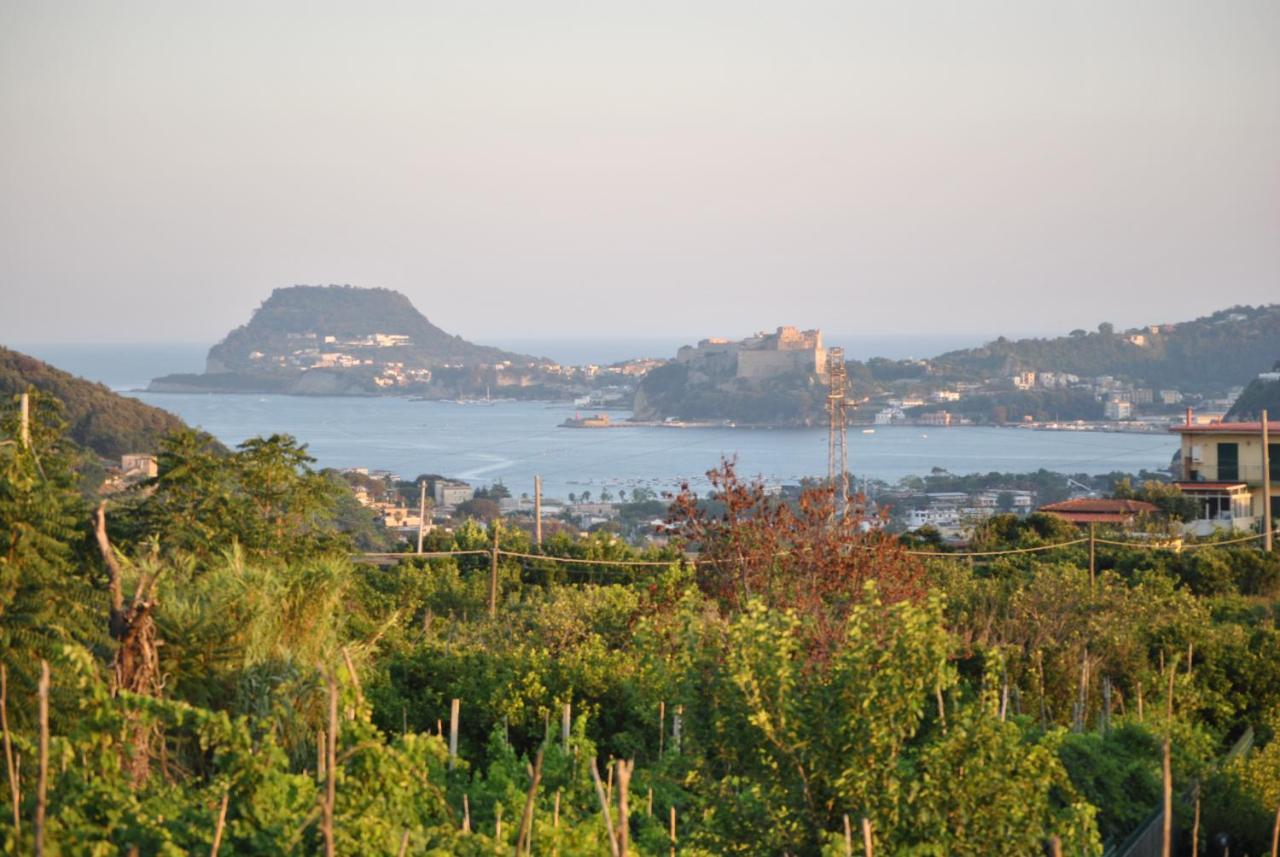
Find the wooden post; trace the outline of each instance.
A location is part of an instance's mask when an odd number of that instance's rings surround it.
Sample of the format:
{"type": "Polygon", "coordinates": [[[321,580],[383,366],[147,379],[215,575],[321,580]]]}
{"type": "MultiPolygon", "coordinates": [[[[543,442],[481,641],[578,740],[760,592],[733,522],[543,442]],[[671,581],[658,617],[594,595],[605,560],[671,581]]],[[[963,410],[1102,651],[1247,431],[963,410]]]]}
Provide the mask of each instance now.
{"type": "Polygon", "coordinates": [[[620,857],[629,857],[629,786],[635,761],[619,760],[617,764],[617,770],[619,801],[619,823],[618,832],[620,857]]]}
{"type": "Polygon", "coordinates": [[[490,569],[489,594],[489,615],[491,619],[496,617],[498,594],[499,535],[500,531],[500,519],[495,519],[492,525],[493,533],[490,569]]]}
{"type": "Polygon", "coordinates": [[[1173,813],[1172,798],[1171,749],[1170,739],[1167,734],[1163,742],[1162,753],[1163,794],[1162,841],[1161,857],[1172,857],[1172,817],[1173,813]]]}
{"type": "Polygon", "coordinates": [[[1090,521],[1088,534],[1090,594],[1093,595],[1095,591],[1096,571],[1096,560],[1095,523],[1090,521]]]}
{"type": "Polygon", "coordinates": [[[1263,542],[1265,551],[1269,552],[1273,550],[1271,490],[1268,411],[1264,409],[1260,413],[1262,452],[1263,525],[1264,538],[1263,542]]]}
{"type": "Polygon", "coordinates": [[[866,816],[862,816],[862,828],[864,844],[864,857],[874,857],[873,852],[873,845],[872,828],[870,820],[866,816]]]}
{"type": "Polygon", "coordinates": [[[659,706],[659,757],[663,754],[665,747],[665,701],[660,701],[659,706]]]}
{"type": "Polygon", "coordinates": [[[424,479],[420,484],[419,525],[417,539],[417,552],[419,555],[423,553],[425,526],[426,492],[426,482],[424,479]]]}
{"type": "Polygon", "coordinates": [[[537,752],[530,787],[527,793],[526,800],[522,814],[516,849],[517,854],[531,854],[531,845],[534,808],[537,792],[541,780],[544,751],[541,746],[537,752]]]}
{"type": "Polygon", "coordinates": [[[611,854],[615,857],[619,857],[618,843],[615,836],[611,813],[598,770],[596,759],[592,757],[590,767],[598,800],[601,806],[609,841],[611,854]]]}
{"type": "Polygon", "coordinates": [[[458,739],[459,720],[460,712],[460,699],[454,698],[451,703],[450,718],[451,723],[449,741],[449,769],[453,770],[456,764],[458,739]]]}
{"type": "Polygon", "coordinates": [[[217,819],[210,853],[210,857],[217,857],[225,826],[226,817],[229,801],[229,789],[223,794],[217,819]]]}
{"type": "Polygon", "coordinates": [[[12,806],[14,837],[18,840],[21,826],[20,805],[20,788],[9,726],[7,716],[7,670],[4,664],[0,662],[0,727],[3,731],[3,745],[5,757],[6,771],[9,784],[12,806]]]}
{"type": "Polygon", "coordinates": [[[1198,850],[1200,819],[1201,801],[1199,782],[1195,786],[1194,809],[1192,836],[1192,857],[1198,857],[1198,850]]]}
{"type": "Polygon", "coordinates": [[[543,541],[542,532],[542,483],[540,475],[534,475],[534,528],[535,544],[541,546],[543,541]]]}
{"type": "Polygon", "coordinates": [[[322,811],[322,828],[324,837],[325,857],[334,857],[335,849],[333,821],[336,799],[336,739],[338,727],[338,691],[336,678],[330,669],[327,673],[328,685],[328,729],[326,737],[326,789],[322,811]]]}
{"type": "Polygon", "coordinates": [[[1050,849],[1052,857],[1062,857],[1062,846],[1060,837],[1055,834],[1050,837],[1050,849]]]}
{"type": "Polygon", "coordinates": [[[567,702],[563,704],[562,715],[562,721],[561,725],[562,741],[564,749],[567,752],[569,748],[571,729],[571,703],[567,702]]]}
{"type": "Polygon", "coordinates": [[[50,685],[50,673],[47,661],[41,659],[41,674],[38,684],[38,707],[39,729],[37,791],[37,798],[33,828],[34,834],[34,852],[37,857],[44,857],[44,842],[47,788],[49,731],[48,718],[48,701],[50,685]]]}
{"type": "Polygon", "coordinates": [[[675,857],[676,853],[677,838],[676,825],[676,809],[673,805],[670,809],[669,835],[670,839],[670,857],[675,857]]]}
{"type": "Polygon", "coordinates": [[[1278,804],[1275,821],[1273,825],[1273,832],[1271,848],[1271,857],[1280,857],[1280,806],[1278,804]]]}
{"type": "Polygon", "coordinates": [[[31,444],[30,433],[30,419],[29,396],[27,392],[20,393],[20,432],[19,437],[21,447],[25,450],[29,449],[31,444]]]}
{"type": "Polygon", "coordinates": [[[555,794],[553,806],[553,829],[558,829],[561,797],[562,789],[557,789],[555,794]]]}
{"type": "Polygon", "coordinates": [[[465,792],[463,798],[464,810],[462,826],[462,833],[471,833],[471,822],[469,808],[469,797],[465,792]]]}

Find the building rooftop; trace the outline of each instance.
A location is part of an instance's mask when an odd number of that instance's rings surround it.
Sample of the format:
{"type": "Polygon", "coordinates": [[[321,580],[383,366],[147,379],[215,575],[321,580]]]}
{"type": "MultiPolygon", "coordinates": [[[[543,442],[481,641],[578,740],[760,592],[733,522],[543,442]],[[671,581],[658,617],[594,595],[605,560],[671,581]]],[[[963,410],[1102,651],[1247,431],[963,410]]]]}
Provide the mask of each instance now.
{"type": "Polygon", "coordinates": [[[1250,422],[1221,422],[1202,424],[1182,424],[1170,427],[1169,431],[1179,433],[1209,433],[1260,434],[1262,428],[1260,420],[1250,422]]]}
{"type": "Polygon", "coordinates": [[[1077,498],[1045,505],[1039,508],[1039,512],[1047,513],[1074,523],[1125,523],[1140,515],[1157,513],[1160,509],[1152,503],[1129,499],[1077,498]]]}

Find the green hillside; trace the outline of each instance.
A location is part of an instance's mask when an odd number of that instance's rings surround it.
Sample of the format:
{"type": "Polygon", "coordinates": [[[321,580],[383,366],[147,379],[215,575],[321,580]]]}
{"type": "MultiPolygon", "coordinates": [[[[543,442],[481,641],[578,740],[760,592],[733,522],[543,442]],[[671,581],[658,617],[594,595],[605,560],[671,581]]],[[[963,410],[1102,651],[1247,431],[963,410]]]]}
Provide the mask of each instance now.
{"type": "Polygon", "coordinates": [[[410,337],[409,345],[384,350],[412,365],[429,366],[460,363],[533,362],[534,358],[472,343],[442,330],[422,315],[404,295],[388,289],[332,286],[297,286],[275,289],[255,312],[248,323],[234,330],[209,351],[208,372],[245,371],[260,374],[270,370],[250,356],[256,351],[267,354],[288,353],[299,348],[307,334],[317,334],[322,345],[326,335],[339,341],[378,333],[410,337]]]}
{"type": "Polygon", "coordinates": [[[68,434],[75,443],[109,459],[131,452],[154,452],[165,434],[186,426],[179,418],[163,410],[115,393],[104,385],[80,378],[20,352],[0,347],[0,395],[7,398],[31,387],[54,396],[64,403],[68,434]]]}
{"type": "Polygon", "coordinates": [[[1130,340],[1130,333],[1117,331],[1104,322],[1094,333],[1078,330],[1064,337],[1011,340],[1002,337],[981,347],[949,352],[930,361],[932,375],[961,379],[1008,376],[1024,371],[1052,371],[1088,377],[1111,375],[1153,387],[1167,387],[1195,393],[1218,393],[1233,385],[1245,384],[1273,363],[1280,345],[1280,304],[1255,307],[1237,306],[1188,322],[1159,326],[1157,332],[1144,328],[1132,333],[1143,338],[1140,345],[1130,340]]]}

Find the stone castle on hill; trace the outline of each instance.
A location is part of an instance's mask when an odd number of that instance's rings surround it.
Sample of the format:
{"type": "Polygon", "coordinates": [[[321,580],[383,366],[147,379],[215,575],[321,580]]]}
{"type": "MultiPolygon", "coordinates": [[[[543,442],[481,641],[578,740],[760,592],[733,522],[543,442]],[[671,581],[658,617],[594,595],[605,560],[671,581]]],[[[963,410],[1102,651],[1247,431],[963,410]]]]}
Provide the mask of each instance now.
{"type": "Polygon", "coordinates": [[[826,374],[827,356],[820,330],[801,331],[794,327],[784,326],[771,333],[760,332],[744,340],[732,341],[721,338],[702,339],[696,346],[684,346],[679,349],[675,359],[695,371],[711,377],[731,376],[752,381],[757,381],[797,373],[826,374]]]}

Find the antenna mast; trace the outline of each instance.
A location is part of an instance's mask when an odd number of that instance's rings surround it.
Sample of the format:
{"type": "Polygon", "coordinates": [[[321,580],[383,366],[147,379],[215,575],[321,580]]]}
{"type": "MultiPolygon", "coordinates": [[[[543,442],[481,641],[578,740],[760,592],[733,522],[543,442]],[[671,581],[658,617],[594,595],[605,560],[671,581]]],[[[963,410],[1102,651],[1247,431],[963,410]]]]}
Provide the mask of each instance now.
{"type": "Polygon", "coordinates": [[[827,407],[829,420],[828,457],[828,485],[835,494],[835,509],[842,515],[847,509],[849,498],[848,451],[847,440],[847,374],[843,348],[834,346],[828,350],[827,369],[829,384],[827,407]]]}

